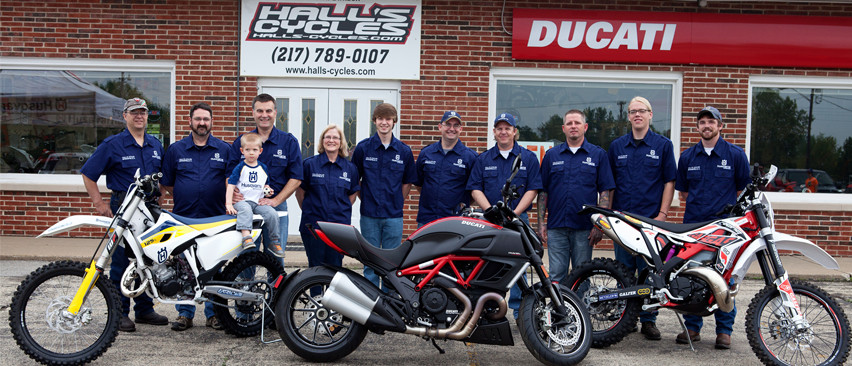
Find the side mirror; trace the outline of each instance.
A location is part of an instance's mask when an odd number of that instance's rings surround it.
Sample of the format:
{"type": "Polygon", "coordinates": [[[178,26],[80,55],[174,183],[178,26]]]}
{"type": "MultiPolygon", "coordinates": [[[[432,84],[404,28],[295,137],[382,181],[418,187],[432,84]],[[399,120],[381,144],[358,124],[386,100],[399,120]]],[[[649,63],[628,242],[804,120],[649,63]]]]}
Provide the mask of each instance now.
{"type": "Polygon", "coordinates": [[[768,172],[764,175],[764,179],[765,179],[767,185],[774,180],[775,176],[777,175],[778,169],[775,165],[771,165],[768,172]]]}

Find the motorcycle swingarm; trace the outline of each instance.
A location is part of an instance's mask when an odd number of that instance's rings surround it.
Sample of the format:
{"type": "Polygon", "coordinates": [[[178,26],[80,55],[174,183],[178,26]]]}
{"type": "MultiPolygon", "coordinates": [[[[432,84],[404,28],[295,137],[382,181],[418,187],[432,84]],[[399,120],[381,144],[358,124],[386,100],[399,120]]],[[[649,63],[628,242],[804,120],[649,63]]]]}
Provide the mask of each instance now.
{"type": "Polygon", "coordinates": [[[202,291],[204,294],[213,295],[232,300],[243,300],[258,303],[263,302],[265,294],[246,291],[231,287],[218,285],[207,285],[202,291]]]}
{"type": "Polygon", "coordinates": [[[638,285],[625,288],[618,291],[589,297],[590,303],[592,304],[603,301],[607,301],[619,299],[625,299],[647,297],[652,293],[652,287],[648,285],[638,285]]]}

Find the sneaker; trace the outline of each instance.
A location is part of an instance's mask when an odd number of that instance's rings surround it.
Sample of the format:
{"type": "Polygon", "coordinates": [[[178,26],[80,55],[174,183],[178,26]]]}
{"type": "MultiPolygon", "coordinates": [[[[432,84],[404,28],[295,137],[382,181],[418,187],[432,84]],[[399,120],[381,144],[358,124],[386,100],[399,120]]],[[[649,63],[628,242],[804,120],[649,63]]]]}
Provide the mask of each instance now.
{"type": "Polygon", "coordinates": [[[661,340],[661,332],[657,328],[654,322],[642,322],[641,330],[641,334],[643,334],[647,340],[661,340]]]}
{"type": "Polygon", "coordinates": [[[718,333],[716,339],[715,344],[715,348],[718,349],[730,349],[731,347],[731,336],[728,334],[718,333]]]}
{"type": "Polygon", "coordinates": [[[242,246],[243,250],[247,250],[255,248],[256,246],[251,236],[245,236],[242,241],[242,246]]]}
{"type": "Polygon", "coordinates": [[[691,330],[686,330],[688,331],[686,332],[683,332],[677,335],[676,339],[676,343],[681,344],[688,344],[689,342],[687,339],[687,332],[688,332],[690,338],[692,342],[699,342],[701,338],[699,333],[691,330]]]}
{"type": "Polygon", "coordinates": [[[284,258],[285,256],[285,251],[281,244],[278,242],[273,242],[268,248],[272,253],[274,255],[280,258],[284,258]]]}
{"type": "Polygon", "coordinates": [[[193,320],[184,316],[178,316],[176,320],[176,321],[171,323],[171,329],[175,331],[183,331],[188,329],[192,327],[193,325],[193,320]]]}
{"type": "Polygon", "coordinates": [[[219,321],[216,316],[212,316],[208,318],[207,317],[206,326],[210,327],[215,330],[219,330],[223,329],[223,327],[219,321]]]}
{"type": "Polygon", "coordinates": [[[134,332],[136,329],[135,324],[128,316],[124,316],[120,319],[119,326],[119,331],[126,332],[134,332]]]}
{"type": "Polygon", "coordinates": [[[168,318],[164,316],[158,314],[153,311],[149,313],[141,316],[136,316],[135,322],[139,324],[164,325],[169,324],[168,318]]]}

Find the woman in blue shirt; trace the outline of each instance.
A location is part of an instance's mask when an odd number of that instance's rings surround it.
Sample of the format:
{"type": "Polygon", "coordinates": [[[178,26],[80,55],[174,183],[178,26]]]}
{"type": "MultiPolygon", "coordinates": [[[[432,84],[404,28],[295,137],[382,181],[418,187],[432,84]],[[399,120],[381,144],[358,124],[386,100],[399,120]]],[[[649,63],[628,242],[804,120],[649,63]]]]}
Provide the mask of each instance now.
{"type": "Polygon", "coordinates": [[[343,132],[338,126],[331,124],[324,129],[320,136],[321,142],[318,148],[318,154],[303,161],[304,178],[296,193],[297,200],[302,210],[302,214],[299,229],[310,267],[326,264],[337,266],[342,266],[342,255],[317,238],[307,229],[306,224],[315,225],[319,221],[347,224],[351,224],[351,214],[353,205],[360,187],[357,167],[345,157],[349,156],[348,145],[343,136],[343,132]]]}

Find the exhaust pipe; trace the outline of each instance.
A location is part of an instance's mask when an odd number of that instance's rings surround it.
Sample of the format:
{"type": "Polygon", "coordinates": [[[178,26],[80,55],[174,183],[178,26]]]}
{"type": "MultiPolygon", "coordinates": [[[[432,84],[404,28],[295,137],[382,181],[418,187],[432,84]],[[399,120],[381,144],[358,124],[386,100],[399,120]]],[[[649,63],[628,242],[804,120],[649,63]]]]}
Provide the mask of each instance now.
{"type": "Polygon", "coordinates": [[[735,286],[729,290],[726,282],[723,277],[713,270],[706,267],[696,267],[685,270],[681,273],[695,276],[704,280],[709,286],[714,295],[717,304],[720,310],[724,312],[729,312],[733,310],[735,297],[738,293],[738,286],[735,286]]]}
{"type": "Polygon", "coordinates": [[[322,299],[323,306],[341,314],[373,330],[388,330],[396,332],[401,332],[405,330],[405,326],[400,316],[386,306],[380,290],[362,277],[355,277],[360,284],[353,282],[351,277],[343,272],[338,272],[334,276],[322,299]]]}

